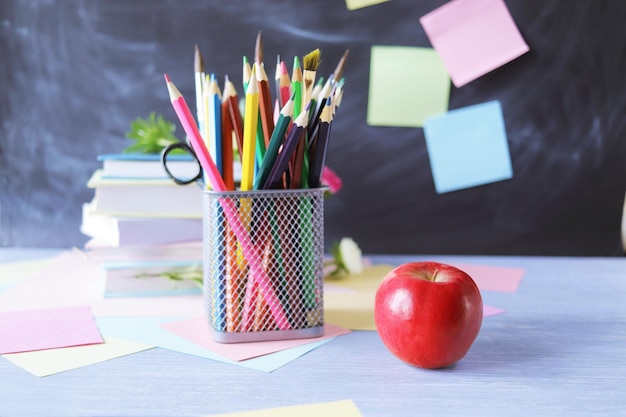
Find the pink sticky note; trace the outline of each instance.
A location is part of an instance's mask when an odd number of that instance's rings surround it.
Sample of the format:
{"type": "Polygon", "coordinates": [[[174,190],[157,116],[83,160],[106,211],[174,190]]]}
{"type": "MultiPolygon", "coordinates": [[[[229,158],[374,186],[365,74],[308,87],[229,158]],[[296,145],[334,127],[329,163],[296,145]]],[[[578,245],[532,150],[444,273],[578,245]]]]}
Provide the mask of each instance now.
{"type": "Polygon", "coordinates": [[[452,265],[462,270],[468,274],[473,278],[480,290],[512,293],[516,291],[526,271],[522,268],[491,266],[472,264],[454,264],[452,265]]]}
{"type": "Polygon", "coordinates": [[[349,333],[350,330],[327,323],[323,335],[315,338],[272,341],[224,344],[215,342],[212,337],[206,317],[200,317],[192,319],[172,322],[168,322],[161,324],[162,327],[196,344],[234,361],[242,361],[313,342],[319,341],[344,334],[349,333]]]}
{"type": "Polygon", "coordinates": [[[456,87],[460,87],[509,62],[527,52],[530,49],[522,37],[503,0],[453,0],[421,17],[420,21],[433,47],[437,51],[449,73],[451,79],[456,87]]]}
{"type": "Polygon", "coordinates": [[[73,306],[57,308],[4,312],[0,313],[0,354],[23,352],[57,348],[104,343],[89,307],[85,306],[73,306]]]}

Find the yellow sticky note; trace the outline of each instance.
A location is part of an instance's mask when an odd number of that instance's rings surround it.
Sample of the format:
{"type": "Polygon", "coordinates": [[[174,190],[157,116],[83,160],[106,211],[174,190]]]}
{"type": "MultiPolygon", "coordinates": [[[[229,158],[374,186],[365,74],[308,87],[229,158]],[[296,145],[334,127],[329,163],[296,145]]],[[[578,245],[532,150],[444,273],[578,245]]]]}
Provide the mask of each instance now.
{"type": "Polygon", "coordinates": [[[104,336],[105,343],[100,344],[43,350],[20,353],[1,355],[6,359],[18,366],[35,375],[41,377],[101,362],[152,348],[152,346],[123,339],[104,336]]]}
{"type": "Polygon", "coordinates": [[[391,0],[346,0],[346,6],[348,10],[354,10],[386,2],[391,0]]]}
{"type": "Polygon", "coordinates": [[[434,49],[421,47],[387,46],[372,46],[371,51],[367,124],[376,126],[423,127],[424,120],[429,117],[444,113],[448,110],[450,87],[450,78],[442,60],[434,49]]]}
{"type": "Polygon", "coordinates": [[[211,416],[214,417],[317,417],[321,416],[330,417],[362,417],[362,415],[352,400],[342,400],[338,401],[281,407],[250,411],[222,414],[211,416]]]}

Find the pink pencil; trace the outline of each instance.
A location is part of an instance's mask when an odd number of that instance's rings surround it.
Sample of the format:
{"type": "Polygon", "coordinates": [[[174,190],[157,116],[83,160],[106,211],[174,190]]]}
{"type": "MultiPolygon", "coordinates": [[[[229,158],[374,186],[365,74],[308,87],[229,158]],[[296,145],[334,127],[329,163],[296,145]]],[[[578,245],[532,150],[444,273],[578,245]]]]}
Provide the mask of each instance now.
{"type": "MultiPolygon", "coordinates": [[[[277,324],[281,330],[287,330],[291,327],[281,303],[273,289],[271,281],[262,264],[262,257],[256,249],[239,215],[235,203],[228,199],[219,199],[220,203],[231,226],[240,244],[245,257],[248,262],[252,277],[257,283],[266,301],[277,324]]],[[[213,190],[222,192],[227,190],[226,186],[202,139],[192,115],[182,95],[166,73],[165,78],[172,105],[187,135],[203,169],[207,174],[213,190]]]]}

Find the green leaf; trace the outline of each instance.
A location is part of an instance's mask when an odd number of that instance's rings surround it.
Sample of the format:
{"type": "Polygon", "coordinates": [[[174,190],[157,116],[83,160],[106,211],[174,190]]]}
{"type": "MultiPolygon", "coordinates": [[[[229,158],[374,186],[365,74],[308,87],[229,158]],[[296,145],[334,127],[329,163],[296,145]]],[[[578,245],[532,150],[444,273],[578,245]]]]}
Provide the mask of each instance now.
{"type": "MultiPolygon", "coordinates": [[[[176,126],[153,111],[147,118],[138,118],[130,122],[130,128],[125,137],[136,142],[123,150],[124,153],[160,153],[162,149],[171,144],[179,141],[175,134],[176,126]]],[[[182,150],[176,150],[171,154],[180,154],[185,152],[182,150]]]]}

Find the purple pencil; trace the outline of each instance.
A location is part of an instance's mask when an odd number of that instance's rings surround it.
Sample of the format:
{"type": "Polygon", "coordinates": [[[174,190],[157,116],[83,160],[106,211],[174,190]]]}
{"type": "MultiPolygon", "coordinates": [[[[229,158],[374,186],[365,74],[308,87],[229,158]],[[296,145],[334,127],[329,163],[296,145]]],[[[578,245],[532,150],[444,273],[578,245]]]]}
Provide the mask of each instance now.
{"type": "Polygon", "coordinates": [[[308,108],[307,106],[294,121],[283,144],[283,146],[269,174],[264,186],[264,189],[279,189],[283,188],[282,177],[287,168],[292,155],[295,150],[297,145],[302,139],[306,131],[308,122],[308,108]]]}

